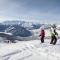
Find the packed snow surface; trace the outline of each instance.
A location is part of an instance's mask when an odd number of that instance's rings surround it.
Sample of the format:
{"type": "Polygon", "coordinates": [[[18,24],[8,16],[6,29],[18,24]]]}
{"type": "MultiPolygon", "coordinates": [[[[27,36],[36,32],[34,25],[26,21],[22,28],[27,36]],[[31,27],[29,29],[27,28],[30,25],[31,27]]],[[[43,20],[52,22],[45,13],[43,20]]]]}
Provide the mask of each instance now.
{"type": "Polygon", "coordinates": [[[41,40],[37,40],[25,41],[17,41],[17,43],[2,43],[4,42],[0,43],[0,60],[60,60],[60,40],[59,38],[56,45],[51,45],[50,43],[50,39],[45,39],[45,43],[42,44],[40,41],[41,40]]]}

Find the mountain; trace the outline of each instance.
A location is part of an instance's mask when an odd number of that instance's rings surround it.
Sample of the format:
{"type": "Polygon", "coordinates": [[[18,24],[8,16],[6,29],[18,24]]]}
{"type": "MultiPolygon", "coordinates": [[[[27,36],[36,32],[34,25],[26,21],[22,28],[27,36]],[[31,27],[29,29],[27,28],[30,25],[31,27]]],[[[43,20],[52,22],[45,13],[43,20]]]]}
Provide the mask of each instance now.
{"type": "Polygon", "coordinates": [[[8,29],[9,25],[6,25],[0,24],[0,32],[4,32],[7,27],[8,29]]]}
{"type": "Polygon", "coordinates": [[[7,33],[11,33],[15,36],[27,37],[32,35],[30,31],[23,27],[18,25],[14,25],[12,26],[11,26],[4,31],[7,33]]]}
{"type": "Polygon", "coordinates": [[[1,24],[6,25],[19,25],[27,29],[31,30],[32,29],[36,29],[40,28],[42,24],[33,22],[29,22],[16,20],[17,21],[5,21],[1,24]]]}

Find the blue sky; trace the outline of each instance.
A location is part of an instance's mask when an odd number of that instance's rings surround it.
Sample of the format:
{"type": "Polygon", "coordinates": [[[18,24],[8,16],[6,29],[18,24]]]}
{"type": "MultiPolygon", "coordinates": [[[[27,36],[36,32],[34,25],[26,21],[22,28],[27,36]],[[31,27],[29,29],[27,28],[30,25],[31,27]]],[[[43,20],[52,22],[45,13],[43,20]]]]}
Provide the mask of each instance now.
{"type": "Polygon", "coordinates": [[[7,20],[14,20],[18,19],[23,20],[34,21],[38,21],[43,23],[47,22],[45,23],[50,23],[55,22],[53,23],[60,22],[60,0],[0,0],[0,22],[7,20]]]}

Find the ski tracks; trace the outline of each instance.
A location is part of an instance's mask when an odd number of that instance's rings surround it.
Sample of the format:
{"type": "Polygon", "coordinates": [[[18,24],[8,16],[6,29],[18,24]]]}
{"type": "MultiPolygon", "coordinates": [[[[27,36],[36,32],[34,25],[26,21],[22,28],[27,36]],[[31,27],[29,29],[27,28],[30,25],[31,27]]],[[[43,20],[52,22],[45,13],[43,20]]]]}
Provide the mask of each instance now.
{"type": "Polygon", "coordinates": [[[38,60],[39,57],[39,59],[50,60],[60,60],[60,54],[55,52],[56,48],[55,46],[49,44],[43,43],[44,44],[39,43],[35,44],[37,43],[32,44],[34,43],[24,43],[24,47],[21,48],[15,51],[13,51],[9,53],[2,56],[0,56],[1,60],[30,60],[28,59],[33,60],[36,56],[38,60]]]}

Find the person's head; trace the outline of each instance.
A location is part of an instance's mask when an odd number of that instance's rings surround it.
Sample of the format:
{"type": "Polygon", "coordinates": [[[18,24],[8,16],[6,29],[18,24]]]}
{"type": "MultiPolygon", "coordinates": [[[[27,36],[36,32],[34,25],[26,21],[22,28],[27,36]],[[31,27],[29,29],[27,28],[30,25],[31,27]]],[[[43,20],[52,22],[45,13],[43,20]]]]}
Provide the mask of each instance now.
{"type": "Polygon", "coordinates": [[[56,32],[56,30],[53,31],[56,32]]]}
{"type": "Polygon", "coordinates": [[[54,30],[51,26],[50,31],[50,32],[54,32],[54,30]]]}
{"type": "Polygon", "coordinates": [[[44,29],[42,29],[41,32],[44,32],[44,29]]]}

